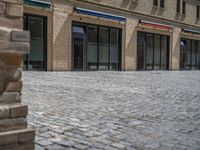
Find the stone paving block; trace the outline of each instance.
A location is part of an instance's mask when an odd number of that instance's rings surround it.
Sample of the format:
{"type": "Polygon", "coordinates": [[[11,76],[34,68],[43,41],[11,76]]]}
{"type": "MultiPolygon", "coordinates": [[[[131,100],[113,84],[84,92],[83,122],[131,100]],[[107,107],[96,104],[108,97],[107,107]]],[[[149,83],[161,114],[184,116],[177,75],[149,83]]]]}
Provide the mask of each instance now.
{"type": "Polygon", "coordinates": [[[199,104],[200,95],[199,91],[200,87],[199,81],[200,81],[199,71],[189,71],[173,72],[169,71],[131,72],[105,72],[100,72],[31,72],[24,72],[25,87],[22,92],[24,95],[24,102],[32,107],[30,114],[28,118],[32,126],[39,128],[37,134],[38,139],[37,144],[45,146],[46,144],[50,149],[52,144],[58,147],[62,145],[48,141],[62,137],[68,141],[73,141],[74,143],[70,148],[69,143],[65,142],[66,146],[61,147],[77,149],[105,149],[114,150],[125,149],[129,150],[140,149],[171,149],[175,148],[196,149],[200,148],[199,142],[200,136],[199,122],[200,102],[199,104]],[[47,135],[52,132],[51,136],[47,135]]]}

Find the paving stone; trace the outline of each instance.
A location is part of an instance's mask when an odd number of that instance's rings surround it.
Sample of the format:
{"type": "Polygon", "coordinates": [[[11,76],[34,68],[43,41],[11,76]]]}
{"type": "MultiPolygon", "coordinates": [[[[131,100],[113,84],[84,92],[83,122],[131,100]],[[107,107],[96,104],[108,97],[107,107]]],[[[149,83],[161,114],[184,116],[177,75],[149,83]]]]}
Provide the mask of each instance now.
{"type": "Polygon", "coordinates": [[[126,147],[122,144],[118,143],[115,143],[111,144],[112,146],[120,149],[124,149],[126,147]]]}
{"type": "Polygon", "coordinates": [[[58,147],[63,147],[66,149],[101,149],[110,150],[125,149],[129,150],[140,149],[200,149],[200,120],[200,91],[200,71],[179,71],[175,72],[167,71],[129,72],[103,72],[23,72],[24,87],[22,91],[22,98],[24,103],[30,107],[28,118],[29,125],[37,129],[36,136],[36,143],[44,148],[47,147],[52,149],[58,147]],[[51,139],[63,139],[60,141],[52,142],[51,139]]]}

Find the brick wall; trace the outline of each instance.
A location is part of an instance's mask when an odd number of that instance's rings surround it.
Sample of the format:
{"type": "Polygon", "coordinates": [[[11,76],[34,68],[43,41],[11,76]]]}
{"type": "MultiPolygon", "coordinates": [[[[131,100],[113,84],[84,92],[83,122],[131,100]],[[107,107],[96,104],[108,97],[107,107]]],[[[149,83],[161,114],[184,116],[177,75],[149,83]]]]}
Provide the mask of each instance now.
{"type": "Polygon", "coordinates": [[[23,23],[22,21],[23,11],[23,5],[22,7],[23,0],[1,0],[0,3],[0,150],[19,150],[23,149],[29,150],[34,149],[34,130],[27,128],[27,122],[26,118],[28,110],[26,105],[21,104],[21,100],[22,80],[21,81],[22,73],[21,67],[22,61],[22,55],[29,51],[29,39],[30,37],[29,32],[22,31],[22,27],[23,23]]]}

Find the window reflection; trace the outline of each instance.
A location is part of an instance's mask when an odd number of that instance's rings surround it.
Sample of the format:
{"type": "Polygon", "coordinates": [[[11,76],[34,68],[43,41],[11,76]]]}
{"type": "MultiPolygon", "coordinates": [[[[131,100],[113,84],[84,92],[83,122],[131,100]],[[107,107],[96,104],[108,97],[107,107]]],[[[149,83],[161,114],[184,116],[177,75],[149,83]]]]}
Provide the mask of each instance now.
{"type": "Polygon", "coordinates": [[[97,38],[97,27],[95,26],[88,26],[88,40],[87,55],[87,66],[89,70],[96,70],[98,66],[98,45],[97,41],[98,43],[97,38]]]}
{"type": "Polygon", "coordinates": [[[138,69],[141,70],[153,70],[151,69],[158,70],[162,69],[164,70],[168,69],[169,64],[168,61],[169,45],[168,36],[154,34],[142,32],[138,32],[138,69]]]}
{"type": "Polygon", "coordinates": [[[185,70],[196,69],[200,69],[200,54],[199,56],[200,50],[200,41],[193,40],[187,39],[183,39],[183,37],[180,41],[180,69],[185,70]]]}
{"type": "Polygon", "coordinates": [[[104,70],[108,69],[109,59],[109,32],[108,28],[102,27],[100,27],[99,32],[99,69],[103,69],[104,70]]]}

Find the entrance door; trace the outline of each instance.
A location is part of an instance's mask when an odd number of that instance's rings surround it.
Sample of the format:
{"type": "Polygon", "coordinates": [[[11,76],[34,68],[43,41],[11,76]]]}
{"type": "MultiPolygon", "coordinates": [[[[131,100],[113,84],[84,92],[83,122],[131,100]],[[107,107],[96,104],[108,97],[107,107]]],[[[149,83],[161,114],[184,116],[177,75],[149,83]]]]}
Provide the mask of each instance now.
{"type": "Polygon", "coordinates": [[[73,37],[73,60],[74,70],[86,70],[86,46],[85,35],[78,34],[74,34],[73,37]]]}

